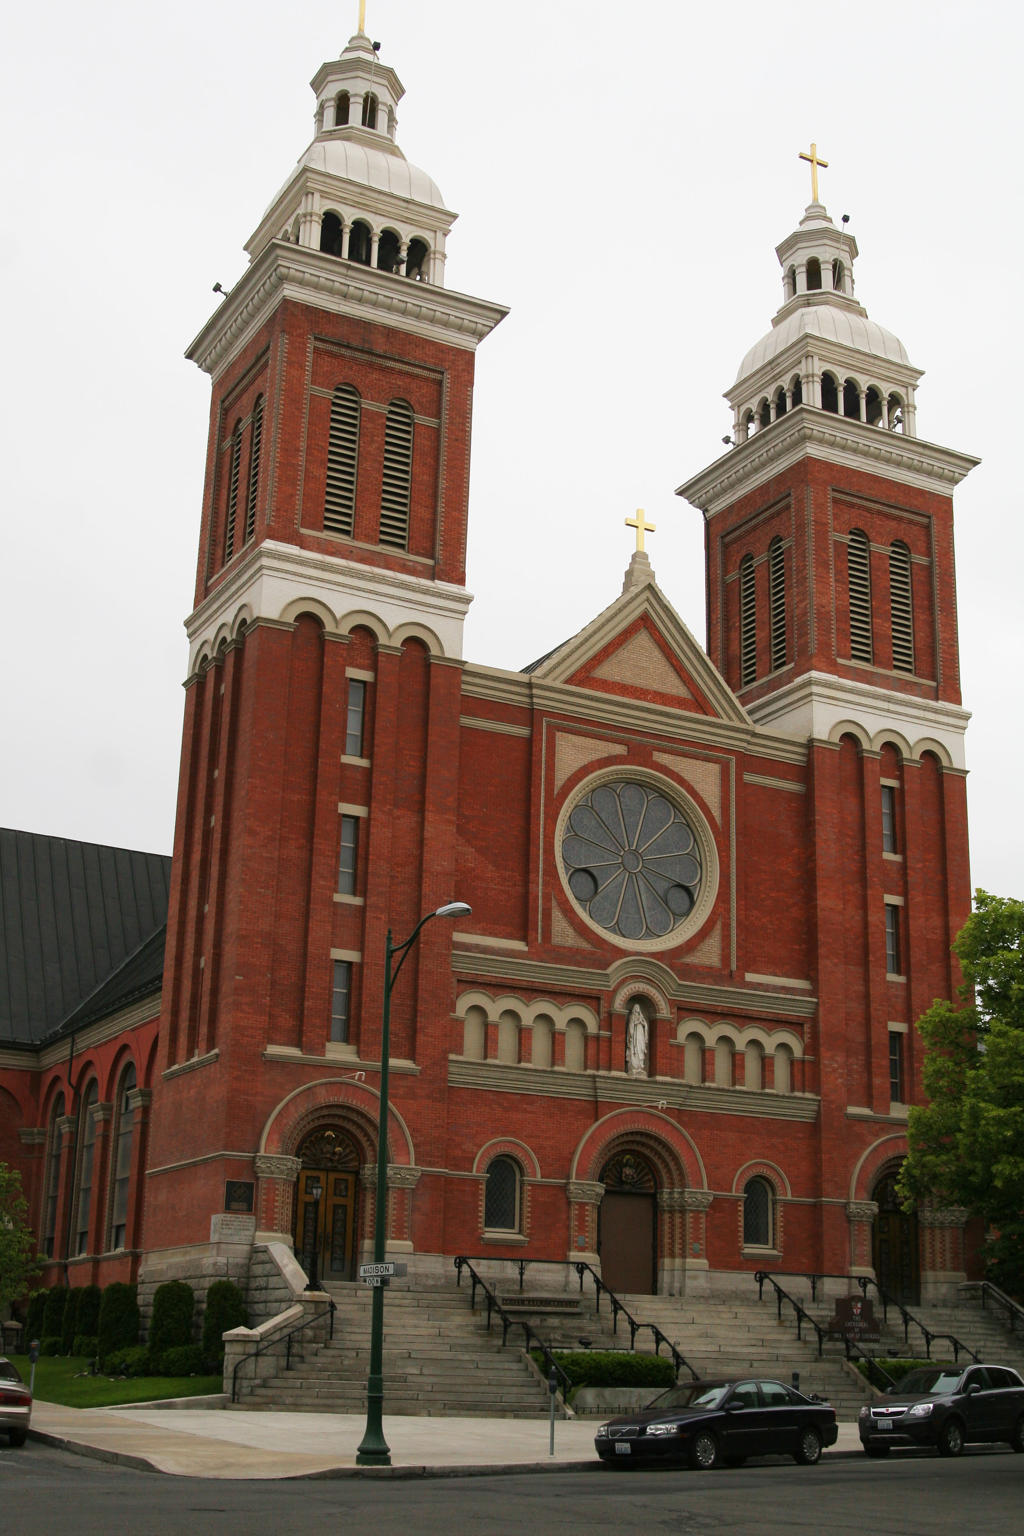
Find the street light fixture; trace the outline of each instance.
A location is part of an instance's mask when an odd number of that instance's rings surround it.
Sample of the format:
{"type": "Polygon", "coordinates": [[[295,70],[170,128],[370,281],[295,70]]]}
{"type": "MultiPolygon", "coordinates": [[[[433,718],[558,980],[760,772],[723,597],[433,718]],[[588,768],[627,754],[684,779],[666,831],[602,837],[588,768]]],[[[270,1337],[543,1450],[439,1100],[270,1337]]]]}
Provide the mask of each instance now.
{"type": "MultiPolygon", "coordinates": [[[[387,1158],[387,1127],[389,1100],[389,1062],[391,994],[404,961],[426,923],[436,917],[457,917],[471,914],[471,906],[455,900],[445,904],[421,918],[409,938],[396,946],[389,927],[386,940],[377,1149],[377,1166],[373,1261],[376,1266],[384,1263],[386,1250],[387,1158]]],[[[390,1450],[384,1438],[382,1422],[383,1402],[383,1314],[384,1286],[379,1279],[372,1292],[370,1356],[367,1386],[367,1420],[363,1438],[358,1448],[356,1460],[358,1465],[390,1466],[390,1450]]]]}

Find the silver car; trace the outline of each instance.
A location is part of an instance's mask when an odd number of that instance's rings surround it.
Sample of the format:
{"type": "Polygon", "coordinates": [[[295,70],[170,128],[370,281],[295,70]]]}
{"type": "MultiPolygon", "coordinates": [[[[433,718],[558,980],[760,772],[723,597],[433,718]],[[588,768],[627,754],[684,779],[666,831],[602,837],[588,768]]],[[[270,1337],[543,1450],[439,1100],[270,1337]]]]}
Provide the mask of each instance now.
{"type": "Polygon", "coordinates": [[[12,1446],[19,1447],[25,1444],[31,1417],[32,1396],[15,1366],[4,1357],[0,1357],[0,1431],[6,1430],[12,1446]]]}

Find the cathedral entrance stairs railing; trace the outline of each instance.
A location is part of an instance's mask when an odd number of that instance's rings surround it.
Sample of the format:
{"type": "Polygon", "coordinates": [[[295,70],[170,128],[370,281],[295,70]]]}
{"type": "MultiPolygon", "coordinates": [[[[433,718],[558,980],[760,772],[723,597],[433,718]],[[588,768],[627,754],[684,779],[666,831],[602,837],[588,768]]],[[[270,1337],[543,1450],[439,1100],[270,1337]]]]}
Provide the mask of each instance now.
{"type": "Polygon", "coordinates": [[[1006,1328],[1011,1334],[1024,1334],[1024,1308],[991,1282],[985,1280],[977,1282],[970,1282],[960,1286],[960,1295],[966,1300],[978,1300],[984,1310],[990,1306],[1000,1313],[1006,1328]]]}
{"type": "MultiPolygon", "coordinates": [[[[637,1334],[650,1331],[656,1354],[660,1354],[663,1344],[672,1359],[676,1377],[685,1369],[694,1380],[699,1379],[699,1373],[657,1324],[637,1319],[621,1299],[606,1285],[590,1264],[582,1261],[516,1260],[519,1277],[519,1298],[500,1298],[474,1267],[474,1261],[464,1255],[454,1259],[458,1283],[461,1287],[463,1270],[468,1271],[471,1281],[471,1306],[475,1311],[477,1286],[483,1288],[487,1306],[487,1325],[490,1330],[492,1311],[497,1311],[502,1320],[504,1345],[511,1327],[522,1326],[536,1339],[536,1332],[523,1318],[515,1316],[515,1311],[528,1308],[531,1312],[546,1311],[563,1312],[563,1308],[552,1305],[559,1299],[554,1293],[546,1292],[541,1296],[526,1294],[525,1277],[528,1267],[536,1266],[565,1273],[567,1278],[575,1272],[581,1297],[588,1279],[593,1283],[595,1313],[600,1315],[602,1298],[607,1298],[612,1320],[612,1333],[617,1336],[619,1319],[623,1318],[630,1331],[630,1352],[635,1352],[637,1334]]],[[[548,1345],[541,1344],[546,1363],[550,1357],[548,1345]]],[[[476,1262],[485,1262],[484,1257],[477,1257],[476,1262]]]]}
{"type": "MultiPolygon", "coordinates": [[[[261,1325],[253,1331],[258,1339],[256,1347],[235,1359],[232,1365],[230,1402],[235,1405],[239,1399],[239,1387],[238,1374],[241,1367],[249,1361],[257,1361],[260,1357],[272,1353],[277,1354],[284,1347],[284,1370],[290,1370],[292,1366],[293,1339],[316,1326],[322,1334],[325,1321],[327,1341],[333,1341],[335,1316],[337,1309],[333,1298],[325,1295],[322,1299],[307,1298],[303,1310],[311,1308],[310,1314],[288,1327],[283,1326],[298,1308],[291,1308],[281,1315],[261,1325]]],[[[254,1375],[258,1368],[254,1366],[254,1375]]]]}

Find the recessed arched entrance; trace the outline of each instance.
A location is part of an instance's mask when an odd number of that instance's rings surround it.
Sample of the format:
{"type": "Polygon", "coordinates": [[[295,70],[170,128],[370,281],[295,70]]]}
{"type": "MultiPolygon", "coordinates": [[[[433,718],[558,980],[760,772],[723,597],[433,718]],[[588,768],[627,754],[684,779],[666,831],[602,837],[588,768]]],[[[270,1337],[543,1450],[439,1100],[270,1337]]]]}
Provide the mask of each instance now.
{"type": "Polygon", "coordinates": [[[908,1305],[920,1302],[920,1275],[918,1219],[916,1214],[902,1211],[896,1185],[898,1169],[889,1169],[875,1185],[872,1196],[878,1207],[873,1223],[872,1262],[879,1285],[896,1299],[908,1305]]]}
{"type": "Polygon", "coordinates": [[[295,1252],[307,1274],[311,1273],[315,1253],[318,1278],[324,1283],[355,1279],[358,1183],[360,1160],[355,1141],[340,1127],[327,1126],[318,1128],[303,1140],[296,1152],[302,1164],[297,1187],[295,1227],[295,1252]]]}
{"type": "Polygon", "coordinates": [[[653,1294],[657,1291],[657,1180],[653,1166],[645,1157],[633,1150],[616,1153],[602,1168],[600,1178],[604,1191],[599,1210],[598,1250],[604,1282],[615,1292],[653,1294]]]}

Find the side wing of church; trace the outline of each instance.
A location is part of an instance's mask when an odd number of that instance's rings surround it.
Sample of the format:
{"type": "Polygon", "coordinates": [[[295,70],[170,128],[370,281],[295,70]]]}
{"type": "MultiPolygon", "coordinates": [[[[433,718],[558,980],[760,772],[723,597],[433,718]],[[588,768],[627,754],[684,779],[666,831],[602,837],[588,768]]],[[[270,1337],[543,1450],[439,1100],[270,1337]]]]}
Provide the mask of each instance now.
{"type": "Polygon", "coordinates": [[[387,1248],[424,1279],[449,1272],[454,1255],[589,1261],[621,1292],[706,1293],[746,1284],[757,1268],[877,1277],[905,1298],[940,1297],[971,1265],[959,1212],[901,1214],[892,1190],[922,1072],[914,1019],[958,984],[949,945],[971,910],[953,554],[953,488],[976,461],[917,436],[917,368],[854,296],[855,243],[815,197],[779,250],[783,304],[728,391],[734,422],[727,452],[679,489],[706,525],[707,642],[702,649],[655,580],[640,530],[619,596],[581,632],[520,673],[474,665],[462,648],[474,351],[506,311],[444,287],[445,242],[456,217],[396,143],[400,79],[361,32],[314,75],[315,136],[248,242],[249,267],[188,350],[212,380],[212,398],[170,894],[139,945],[167,926],[160,981],[128,995],[97,969],[99,1008],[12,1017],[0,1048],[2,1155],[22,1167],[50,1284],[240,1273],[255,1244],[281,1240],[327,1280],[351,1279],[372,1245],[385,951],[445,902],[467,902],[472,915],[425,925],[391,998],[387,1248]]]}

